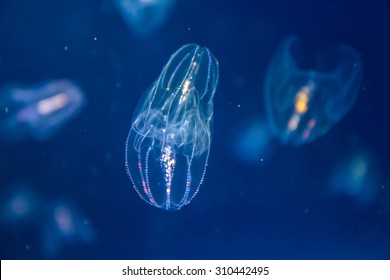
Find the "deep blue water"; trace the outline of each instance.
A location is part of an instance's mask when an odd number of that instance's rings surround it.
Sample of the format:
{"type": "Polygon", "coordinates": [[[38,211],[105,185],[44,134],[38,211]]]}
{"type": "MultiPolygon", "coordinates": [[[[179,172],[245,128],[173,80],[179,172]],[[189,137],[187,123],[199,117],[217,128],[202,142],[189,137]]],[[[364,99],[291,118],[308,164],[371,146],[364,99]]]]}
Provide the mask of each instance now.
{"type": "MultiPolygon", "coordinates": [[[[166,20],[156,31],[139,37],[125,22],[115,6],[109,0],[59,1],[3,0],[0,4],[0,86],[11,84],[34,85],[46,80],[69,79],[76,81],[86,95],[87,104],[83,111],[60,130],[53,138],[43,142],[28,138],[18,142],[0,141],[0,259],[325,259],[390,259],[390,253],[390,109],[390,80],[388,76],[390,61],[390,5],[385,1],[210,1],[202,0],[176,1],[166,20]],[[205,180],[193,201],[179,211],[164,211],[148,205],[138,197],[125,170],[125,144],[133,113],[140,97],[158,76],[172,53],[187,42],[208,46],[219,61],[220,77],[214,100],[214,120],[213,139],[205,180]],[[293,34],[299,36],[309,49],[320,49],[326,45],[346,44],[356,49],[361,56],[364,67],[361,88],[355,104],[347,115],[326,134],[312,142],[296,147],[284,145],[273,137],[265,147],[252,153],[247,144],[238,145],[252,123],[266,122],[263,86],[268,65],[277,47],[284,39],[293,34]],[[348,166],[348,158],[362,154],[367,174],[359,190],[331,191],[330,182],[337,166],[348,166]],[[9,212],[10,201],[19,195],[28,206],[24,213],[9,212]],[[70,214],[69,224],[59,225],[53,217],[59,210],[65,209],[64,215],[70,214]]],[[[248,141],[255,145],[262,132],[258,130],[248,141]]]]}

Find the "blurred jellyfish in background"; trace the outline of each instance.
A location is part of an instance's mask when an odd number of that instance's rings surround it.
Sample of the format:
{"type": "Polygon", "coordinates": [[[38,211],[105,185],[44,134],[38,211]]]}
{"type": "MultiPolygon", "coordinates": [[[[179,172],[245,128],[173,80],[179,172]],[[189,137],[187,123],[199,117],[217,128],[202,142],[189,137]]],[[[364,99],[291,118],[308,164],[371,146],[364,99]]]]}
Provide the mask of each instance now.
{"type": "Polygon", "coordinates": [[[92,245],[96,239],[96,233],[88,218],[70,202],[61,200],[57,202],[51,207],[48,210],[48,219],[45,224],[43,232],[42,246],[43,254],[49,258],[55,258],[65,249],[73,247],[71,246],[92,245]]]}
{"type": "Polygon", "coordinates": [[[44,141],[49,139],[53,136],[67,123],[78,115],[85,105],[86,101],[85,96],[77,84],[69,80],[49,80],[41,83],[37,85],[25,87],[14,85],[6,86],[0,89],[0,139],[4,139],[10,141],[19,141],[31,136],[38,141],[44,141]]]}
{"type": "Polygon", "coordinates": [[[257,164],[263,162],[264,159],[269,157],[273,150],[271,146],[270,139],[270,134],[269,130],[265,121],[261,119],[257,119],[250,122],[246,124],[238,130],[239,132],[235,134],[233,145],[233,151],[236,157],[242,161],[248,164],[257,164]]]}
{"type": "Polygon", "coordinates": [[[362,207],[370,206],[374,201],[381,187],[379,166],[375,157],[371,152],[365,149],[360,149],[347,155],[337,163],[332,172],[329,182],[329,189],[331,194],[337,196],[345,196],[356,201],[362,207]]]}
{"type": "Polygon", "coordinates": [[[43,201],[42,197],[30,186],[26,184],[17,183],[6,186],[2,186],[0,190],[0,254],[3,259],[8,249],[12,250],[7,254],[12,258],[23,255],[27,258],[36,247],[35,244],[39,243],[40,231],[40,218],[44,212],[43,201]]]}
{"type": "Polygon", "coordinates": [[[35,218],[39,213],[41,209],[40,205],[41,205],[42,200],[39,195],[35,193],[32,189],[23,185],[12,185],[1,192],[1,211],[0,215],[1,215],[0,223],[3,230],[5,229],[20,230],[31,224],[35,218]]]}
{"type": "Polygon", "coordinates": [[[171,10],[175,0],[114,0],[116,5],[130,29],[139,37],[143,38],[147,37],[151,35],[163,26],[169,16],[171,10]]]}
{"type": "Polygon", "coordinates": [[[304,52],[297,37],[292,36],[288,38],[279,46],[268,69],[265,81],[264,92],[268,121],[271,131],[286,144],[297,145],[310,142],[324,134],[342,118],[352,107],[356,99],[360,87],[362,72],[362,64],[359,54],[349,46],[343,45],[338,45],[325,52],[309,57],[304,52]]]}
{"type": "Polygon", "coordinates": [[[20,251],[16,254],[27,254],[31,253],[36,256],[42,256],[46,258],[53,258],[65,256],[75,248],[92,245],[96,240],[96,232],[90,221],[75,204],[67,200],[49,200],[33,190],[33,188],[25,185],[17,185],[13,184],[1,191],[0,195],[0,232],[2,236],[8,236],[9,239],[1,240],[0,247],[8,246],[20,251]]]}

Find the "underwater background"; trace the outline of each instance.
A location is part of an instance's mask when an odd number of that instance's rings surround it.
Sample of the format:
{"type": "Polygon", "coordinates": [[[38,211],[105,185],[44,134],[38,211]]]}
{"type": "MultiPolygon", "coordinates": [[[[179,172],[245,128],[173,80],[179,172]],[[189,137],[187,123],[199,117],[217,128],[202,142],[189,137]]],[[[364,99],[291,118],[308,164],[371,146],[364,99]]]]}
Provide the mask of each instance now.
{"type": "Polygon", "coordinates": [[[48,138],[24,137],[20,140],[10,137],[19,127],[3,130],[0,143],[0,259],[390,259],[390,96],[389,66],[390,62],[390,3],[386,1],[313,1],[305,0],[283,1],[216,0],[156,1],[73,0],[63,1],[1,0],[0,9],[0,122],[6,122],[13,101],[3,99],[10,87],[38,89],[42,82],[61,79],[75,81],[83,93],[83,108],[48,138]],[[219,62],[219,80],[214,99],[214,127],[209,159],[204,180],[196,197],[178,211],[166,211],[146,204],[135,192],[125,168],[125,143],[132,124],[133,113],[142,95],[160,74],[172,53],[189,42],[208,47],[219,62]],[[264,98],[264,82],[269,65],[279,45],[291,35],[299,36],[304,49],[321,51],[329,46],[344,44],[351,46],[360,54],[363,70],[359,92],[355,103],[348,113],[325,134],[310,142],[296,146],[285,144],[269,131],[266,111],[268,105],[264,98]],[[130,9],[125,2],[139,3],[130,9]],[[151,5],[146,12],[142,10],[142,4],[151,5]]]}

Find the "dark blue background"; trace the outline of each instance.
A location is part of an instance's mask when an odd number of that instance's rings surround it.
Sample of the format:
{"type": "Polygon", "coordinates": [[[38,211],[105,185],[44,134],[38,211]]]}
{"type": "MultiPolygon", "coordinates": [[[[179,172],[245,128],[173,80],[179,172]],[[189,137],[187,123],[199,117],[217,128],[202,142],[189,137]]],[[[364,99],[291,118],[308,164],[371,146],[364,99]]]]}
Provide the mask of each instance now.
{"type": "Polygon", "coordinates": [[[3,198],[16,185],[26,186],[42,197],[41,208],[61,200],[71,201],[87,218],[96,235],[91,242],[66,242],[56,254],[47,254],[42,247],[46,220],[44,214],[34,215],[29,226],[20,228],[16,225],[0,224],[0,258],[5,259],[63,258],[68,259],[358,259],[390,259],[390,188],[388,175],[390,171],[390,96],[390,5],[383,1],[206,1],[177,1],[166,23],[157,32],[146,38],[139,38],[132,33],[117,10],[107,1],[2,0],[0,4],[0,85],[12,83],[35,84],[43,80],[63,78],[76,80],[87,95],[88,103],[83,112],[50,141],[40,143],[30,139],[19,143],[0,143],[0,185],[3,198]],[[214,101],[214,135],[206,177],[198,195],[189,205],[176,212],[168,212],[153,208],[140,199],[132,188],[124,166],[125,141],[131,125],[132,114],[141,95],[156,78],[172,53],[185,43],[195,43],[207,46],[217,58],[220,66],[220,81],[214,101]],[[253,165],[239,160],[232,148],[242,127],[264,116],[262,88],[267,66],[277,46],[290,34],[298,35],[310,47],[317,48],[329,44],[344,43],[354,47],[361,54],[364,65],[362,89],[352,110],[329,133],[312,143],[296,148],[282,146],[275,140],[272,155],[253,165]],[[346,150],[353,150],[367,147],[377,158],[379,178],[377,196],[370,205],[363,207],[349,197],[327,195],[325,191],[333,168],[346,150]]]}

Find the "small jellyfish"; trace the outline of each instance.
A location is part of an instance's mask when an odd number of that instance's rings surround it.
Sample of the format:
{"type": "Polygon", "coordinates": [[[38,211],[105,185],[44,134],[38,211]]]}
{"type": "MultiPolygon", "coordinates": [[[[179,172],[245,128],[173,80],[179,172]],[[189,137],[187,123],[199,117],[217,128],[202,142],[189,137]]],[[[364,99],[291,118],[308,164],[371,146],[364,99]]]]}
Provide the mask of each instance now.
{"type": "Polygon", "coordinates": [[[44,141],[49,139],[53,136],[67,123],[78,115],[85,105],[86,99],[84,94],[76,83],[68,80],[53,80],[46,81],[34,86],[23,87],[19,86],[6,86],[0,89],[0,108],[1,112],[0,119],[0,138],[12,141],[18,141],[28,137],[32,137],[39,141],[44,141]]]}
{"type": "Polygon", "coordinates": [[[308,59],[307,55],[302,52],[299,39],[295,37],[289,37],[278,48],[270,65],[265,80],[264,93],[268,122],[271,130],[282,142],[295,146],[310,142],[328,132],[352,107],[356,99],[360,87],[362,72],[362,64],[359,54],[351,47],[344,45],[339,45],[308,59]],[[309,60],[309,67],[303,64],[309,60]]]}
{"type": "Polygon", "coordinates": [[[55,258],[65,249],[71,246],[92,245],[96,239],[96,232],[89,219],[71,202],[67,200],[61,200],[56,202],[50,207],[48,207],[49,214],[47,219],[44,220],[44,225],[42,243],[43,254],[49,258],[55,258]]]}
{"type": "Polygon", "coordinates": [[[124,19],[133,32],[139,37],[144,38],[149,36],[159,29],[164,24],[168,17],[175,0],[115,0],[115,2],[124,19]]]}
{"type": "Polygon", "coordinates": [[[345,196],[355,201],[358,205],[363,207],[371,205],[377,196],[380,186],[380,172],[378,162],[375,155],[370,151],[366,149],[360,149],[350,152],[340,159],[334,167],[329,180],[328,188],[330,193],[335,196],[345,196]]]}

